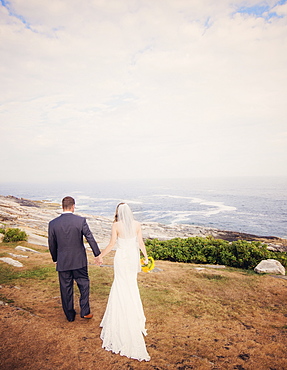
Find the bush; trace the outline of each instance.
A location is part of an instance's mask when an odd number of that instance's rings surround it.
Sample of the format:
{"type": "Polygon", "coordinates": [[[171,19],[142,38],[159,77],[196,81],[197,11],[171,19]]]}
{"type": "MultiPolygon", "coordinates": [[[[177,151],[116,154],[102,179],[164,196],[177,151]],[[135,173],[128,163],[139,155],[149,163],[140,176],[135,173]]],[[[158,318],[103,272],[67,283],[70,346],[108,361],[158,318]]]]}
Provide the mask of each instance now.
{"type": "Polygon", "coordinates": [[[28,237],[28,236],[25,231],[21,231],[20,229],[16,228],[10,228],[6,230],[5,229],[4,235],[3,242],[14,242],[23,241],[27,241],[28,237]]]}
{"type": "Polygon", "coordinates": [[[226,241],[218,239],[197,237],[183,239],[177,238],[166,241],[159,241],[158,239],[146,240],[145,242],[148,254],[158,260],[166,260],[179,262],[209,264],[221,264],[233,267],[248,269],[253,269],[261,260],[271,258],[277,259],[287,268],[287,254],[282,252],[272,252],[267,249],[267,245],[259,242],[251,242],[240,240],[230,243],[226,241]]]}

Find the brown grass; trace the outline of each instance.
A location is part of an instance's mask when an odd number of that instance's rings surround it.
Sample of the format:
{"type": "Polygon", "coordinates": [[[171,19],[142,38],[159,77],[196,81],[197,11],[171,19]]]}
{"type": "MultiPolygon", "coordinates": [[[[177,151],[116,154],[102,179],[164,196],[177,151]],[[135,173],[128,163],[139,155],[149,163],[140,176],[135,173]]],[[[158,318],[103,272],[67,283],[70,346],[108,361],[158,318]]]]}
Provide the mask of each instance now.
{"type": "MultiPolygon", "coordinates": [[[[28,259],[22,260],[26,267],[18,269],[0,262],[0,268],[9,268],[9,271],[30,271],[34,268],[45,268],[45,279],[33,278],[33,274],[1,284],[0,299],[6,301],[7,305],[0,306],[0,319],[1,325],[0,368],[4,370],[16,369],[49,370],[57,369],[114,370],[122,369],[137,370],[196,369],[200,370],[215,369],[230,369],[279,370],[287,369],[287,280],[272,277],[267,275],[261,276],[243,270],[206,268],[200,271],[195,269],[196,265],[157,261],[155,266],[163,270],[155,273],[140,273],[138,280],[147,321],[148,334],[146,341],[148,351],[151,356],[151,362],[140,362],[108,352],[101,348],[100,331],[99,324],[104,312],[113,276],[113,269],[109,267],[97,267],[90,264],[91,292],[91,307],[95,317],[91,320],[81,319],[78,314],[75,322],[67,322],[62,311],[57,276],[48,252],[40,255],[30,254],[28,259]]],[[[15,253],[14,247],[1,244],[1,256],[10,251],[15,253]]],[[[21,243],[44,252],[46,248],[21,243]]],[[[108,257],[104,263],[112,264],[112,257],[108,257]]],[[[77,289],[75,305],[78,312],[77,289]]]]}

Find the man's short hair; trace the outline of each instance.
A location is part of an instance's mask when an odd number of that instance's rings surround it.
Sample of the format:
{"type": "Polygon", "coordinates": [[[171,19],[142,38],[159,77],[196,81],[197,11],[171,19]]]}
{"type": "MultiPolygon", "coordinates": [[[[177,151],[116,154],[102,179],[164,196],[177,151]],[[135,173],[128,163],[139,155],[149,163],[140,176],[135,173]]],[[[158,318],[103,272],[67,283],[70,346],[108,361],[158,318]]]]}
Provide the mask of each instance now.
{"type": "Polygon", "coordinates": [[[62,199],[62,208],[65,209],[71,209],[74,204],[75,206],[75,202],[74,198],[70,197],[71,196],[67,196],[62,199]]]}

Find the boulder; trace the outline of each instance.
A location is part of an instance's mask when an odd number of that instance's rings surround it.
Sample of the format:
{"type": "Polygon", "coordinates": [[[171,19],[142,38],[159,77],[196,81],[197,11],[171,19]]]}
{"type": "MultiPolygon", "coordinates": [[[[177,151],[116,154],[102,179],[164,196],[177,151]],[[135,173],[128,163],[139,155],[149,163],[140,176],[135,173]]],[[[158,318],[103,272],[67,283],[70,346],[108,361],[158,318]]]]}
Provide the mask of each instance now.
{"type": "Polygon", "coordinates": [[[23,264],[18,261],[8,257],[4,257],[0,258],[0,260],[4,262],[14,266],[17,267],[23,267],[23,264]]]}
{"type": "Polygon", "coordinates": [[[255,272],[259,273],[263,273],[278,274],[285,275],[285,269],[280,262],[274,259],[268,259],[266,260],[262,260],[254,269],[255,272]]]}

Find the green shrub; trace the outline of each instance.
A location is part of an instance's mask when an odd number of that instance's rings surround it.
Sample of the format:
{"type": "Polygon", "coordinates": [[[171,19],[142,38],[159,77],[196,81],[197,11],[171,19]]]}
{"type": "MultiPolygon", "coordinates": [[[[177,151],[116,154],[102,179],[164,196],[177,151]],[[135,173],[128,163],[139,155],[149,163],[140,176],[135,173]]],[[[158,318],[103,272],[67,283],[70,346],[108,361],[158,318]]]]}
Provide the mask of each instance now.
{"type": "Polygon", "coordinates": [[[229,266],[239,267],[245,269],[253,269],[261,260],[265,259],[272,258],[272,252],[267,249],[267,245],[259,242],[250,242],[242,240],[232,242],[229,246],[229,250],[231,254],[235,257],[234,261],[227,261],[229,266]]]}
{"type": "Polygon", "coordinates": [[[148,254],[158,260],[166,260],[178,262],[209,264],[221,264],[233,267],[248,269],[253,269],[261,260],[271,258],[278,259],[286,268],[287,264],[287,254],[282,252],[272,252],[267,249],[267,245],[259,242],[250,242],[242,240],[235,241],[231,243],[220,239],[214,239],[211,237],[205,238],[197,237],[183,239],[177,238],[165,241],[160,241],[157,239],[149,240],[148,238],[145,242],[148,254]]]}
{"type": "Polygon", "coordinates": [[[5,229],[4,228],[0,228],[0,233],[5,234],[5,229]]]}
{"type": "Polygon", "coordinates": [[[5,231],[3,241],[4,242],[14,242],[23,241],[27,241],[28,237],[28,236],[25,231],[21,231],[20,229],[16,228],[10,228],[6,230],[5,231]]]}

